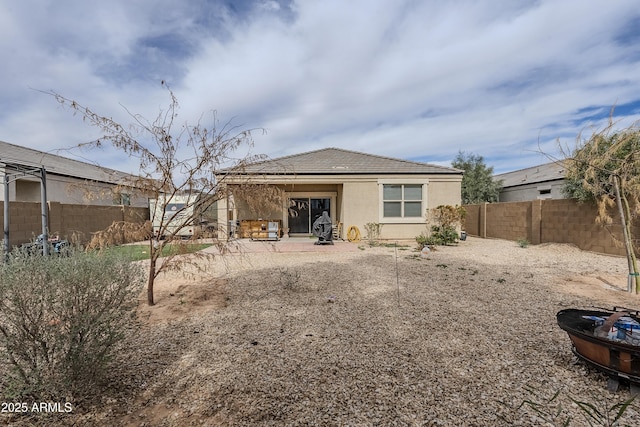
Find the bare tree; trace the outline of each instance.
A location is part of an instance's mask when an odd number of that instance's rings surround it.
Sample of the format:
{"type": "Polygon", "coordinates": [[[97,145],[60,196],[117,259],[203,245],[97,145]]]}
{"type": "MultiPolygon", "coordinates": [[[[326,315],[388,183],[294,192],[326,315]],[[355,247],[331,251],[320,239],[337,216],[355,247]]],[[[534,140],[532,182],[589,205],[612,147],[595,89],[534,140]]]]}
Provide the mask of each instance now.
{"type": "Polygon", "coordinates": [[[596,201],[598,208],[598,215],[595,221],[608,227],[613,221],[611,209],[619,219],[622,230],[622,242],[626,251],[629,271],[628,292],[640,291],[640,278],[634,244],[635,240],[633,222],[640,212],[640,128],[637,123],[623,130],[616,130],[614,121],[610,118],[607,126],[601,131],[593,133],[590,138],[584,141],[579,135],[577,145],[565,161],[567,182],[565,188],[566,194],[581,201],[596,201]]]}
{"type": "Polygon", "coordinates": [[[243,201],[247,206],[250,212],[260,218],[264,217],[268,214],[274,211],[279,211],[283,209],[284,191],[280,188],[276,186],[264,183],[254,183],[246,179],[241,184],[233,186],[232,193],[235,199],[239,201],[243,201]]]}
{"type": "MultiPolygon", "coordinates": [[[[161,272],[181,269],[188,263],[198,266],[196,258],[214,256],[210,254],[195,254],[191,257],[179,257],[185,251],[179,249],[189,242],[184,241],[181,230],[187,227],[195,227],[190,241],[194,241],[203,235],[194,220],[194,211],[201,212],[214,207],[217,202],[227,197],[225,180],[235,178],[234,184],[242,186],[243,182],[238,179],[245,165],[260,160],[265,157],[246,155],[240,158],[233,158],[234,153],[242,146],[252,147],[252,130],[243,130],[228,123],[220,127],[214,110],[208,126],[202,123],[202,118],[194,125],[176,123],[179,106],[173,91],[162,81],[170,96],[170,102],[166,110],[161,111],[153,122],[124,108],[132,119],[132,124],[126,127],[109,117],[101,115],[75,101],[54,92],[45,92],[51,95],[63,106],[82,117],[85,122],[100,129],[104,136],[80,146],[94,148],[108,144],[137,160],[139,165],[139,175],[126,177],[115,191],[124,193],[141,192],[151,199],[164,201],[152,205],[150,215],[159,219],[152,233],[148,224],[122,222],[114,224],[94,239],[94,246],[105,246],[122,236],[135,237],[142,240],[148,239],[150,257],[148,269],[147,300],[149,305],[154,305],[154,281],[161,272]],[[163,209],[168,203],[175,207],[170,216],[153,212],[154,209],[163,209]],[[168,253],[165,248],[170,246],[179,248],[168,253]]],[[[222,253],[227,249],[227,238],[214,240],[222,253]]],[[[226,229],[218,229],[218,235],[226,234],[226,229]]]]}

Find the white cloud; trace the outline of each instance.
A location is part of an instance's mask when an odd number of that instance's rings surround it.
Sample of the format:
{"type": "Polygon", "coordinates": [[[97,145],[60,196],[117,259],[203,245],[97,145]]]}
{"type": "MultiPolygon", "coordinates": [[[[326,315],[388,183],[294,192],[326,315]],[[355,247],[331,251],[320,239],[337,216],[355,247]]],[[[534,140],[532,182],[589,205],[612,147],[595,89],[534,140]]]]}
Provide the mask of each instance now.
{"type": "Polygon", "coordinates": [[[617,36],[633,37],[640,13],[634,0],[622,0],[607,4],[594,1],[560,0],[498,2],[487,1],[423,2],[353,1],[293,1],[258,0],[235,3],[236,10],[226,8],[222,2],[202,0],[194,2],[113,1],[93,6],[77,0],[51,1],[36,9],[29,1],[0,6],[0,46],[7,65],[0,70],[0,77],[7,82],[0,115],[0,139],[37,148],[73,145],[95,134],[77,119],[65,117],[52,100],[28,88],[52,89],[127,123],[128,117],[120,104],[151,119],[168,103],[167,94],[159,87],[159,76],[165,75],[181,102],[180,119],[194,121],[203,113],[216,109],[222,122],[229,120],[248,128],[264,127],[267,135],[256,134],[256,151],[275,156],[331,146],[336,146],[390,156],[440,162],[453,158],[458,150],[477,153],[501,163],[496,170],[541,160],[536,151],[540,139],[543,149],[552,149],[557,138],[574,137],[589,121],[591,108],[636,103],[640,106],[637,43],[621,43],[617,36]]]}

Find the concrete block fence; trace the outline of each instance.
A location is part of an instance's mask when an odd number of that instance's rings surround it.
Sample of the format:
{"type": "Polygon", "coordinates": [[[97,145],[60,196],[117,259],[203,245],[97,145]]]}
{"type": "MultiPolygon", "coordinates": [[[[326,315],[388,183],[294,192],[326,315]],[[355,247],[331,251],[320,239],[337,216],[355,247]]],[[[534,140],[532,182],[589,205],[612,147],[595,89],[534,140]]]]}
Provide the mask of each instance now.
{"type": "MultiPolygon", "coordinates": [[[[572,244],[584,250],[615,255],[625,255],[625,250],[621,243],[622,239],[622,229],[614,211],[612,215],[614,221],[612,225],[604,227],[596,223],[597,208],[594,204],[580,203],[570,199],[549,199],[523,202],[489,203],[464,206],[467,212],[463,228],[468,235],[486,238],[498,238],[515,241],[526,238],[531,244],[552,243],[565,243],[572,244]]],[[[640,236],[640,223],[634,223],[635,236],[640,236]]]]}

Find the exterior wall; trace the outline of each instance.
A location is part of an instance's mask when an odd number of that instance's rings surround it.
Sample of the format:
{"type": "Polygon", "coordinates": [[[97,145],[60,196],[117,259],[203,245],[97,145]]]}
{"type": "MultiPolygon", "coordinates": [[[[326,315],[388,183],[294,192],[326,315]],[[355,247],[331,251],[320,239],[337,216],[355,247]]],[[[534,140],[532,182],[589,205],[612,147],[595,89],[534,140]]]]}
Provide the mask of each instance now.
{"type": "MultiPolygon", "coordinates": [[[[365,234],[364,224],[371,222],[374,223],[381,222],[379,218],[379,191],[377,181],[364,181],[362,182],[348,182],[343,185],[343,223],[344,237],[351,226],[358,227],[363,238],[365,234]]],[[[383,239],[388,231],[383,226],[381,234],[383,239]]]]}
{"type": "MultiPolygon", "coordinates": [[[[74,238],[81,242],[86,243],[95,232],[105,229],[115,221],[143,222],[149,219],[149,209],[124,206],[96,206],[63,204],[55,202],[49,202],[49,222],[48,226],[50,235],[58,235],[62,238],[69,239],[74,238]]],[[[41,233],[42,225],[41,204],[32,202],[10,202],[9,210],[10,222],[10,246],[19,245],[30,241],[41,233]]],[[[0,220],[4,221],[3,202],[0,202],[0,220]]]]}
{"type": "Polygon", "coordinates": [[[41,185],[39,181],[33,181],[21,179],[16,181],[14,185],[15,187],[15,201],[40,202],[41,194],[40,196],[41,189],[41,185]]]}
{"type": "Polygon", "coordinates": [[[410,183],[419,181],[425,185],[423,191],[423,205],[424,215],[419,218],[396,220],[382,217],[381,207],[382,203],[380,186],[388,180],[382,178],[366,182],[344,184],[344,195],[345,217],[344,228],[345,232],[351,225],[357,226],[364,238],[365,232],[365,224],[371,222],[384,224],[381,231],[380,239],[412,239],[427,231],[426,216],[426,210],[442,205],[461,205],[461,177],[457,177],[446,179],[420,177],[416,180],[416,176],[394,176],[392,180],[401,183],[410,183]]]}
{"type": "MultiPolygon", "coordinates": [[[[381,239],[411,239],[426,231],[426,222],[424,216],[417,218],[391,219],[382,217],[382,205],[381,200],[382,184],[391,182],[408,184],[415,183],[425,184],[423,188],[423,210],[441,205],[461,205],[461,175],[443,176],[413,175],[389,175],[385,176],[369,175],[341,175],[331,176],[320,175],[316,176],[287,176],[261,177],[254,182],[269,183],[280,186],[289,194],[299,195],[330,194],[333,200],[331,217],[334,223],[342,222],[343,238],[350,226],[357,226],[364,238],[366,223],[383,223],[381,239]]],[[[240,200],[234,200],[236,218],[229,219],[243,220],[254,219],[246,204],[240,200]]],[[[272,212],[270,217],[263,217],[263,219],[282,219],[285,229],[288,221],[286,206],[283,206],[282,213],[272,212]]],[[[227,219],[220,215],[219,225],[226,227],[227,219]]]]}
{"type": "Polygon", "coordinates": [[[453,205],[451,206],[461,205],[461,176],[456,178],[451,178],[446,180],[442,179],[429,179],[428,191],[427,210],[442,205],[453,205]]]}
{"type": "MultiPolygon", "coordinates": [[[[332,211],[336,213],[340,211],[339,195],[342,191],[341,185],[331,184],[302,184],[296,185],[289,184],[285,185],[276,185],[280,188],[285,191],[285,197],[292,195],[308,195],[312,197],[317,194],[332,194],[335,198],[338,206],[332,207],[332,211]]],[[[281,209],[262,212],[259,214],[251,211],[246,201],[239,198],[234,198],[234,206],[238,220],[276,219],[282,220],[285,227],[287,218],[286,201],[281,209]]],[[[337,222],[333,215],[332,219],[337,222]]]]}
{"type": "MultiPolygon", "coordinates": [[[[554,200],[538,200],[526,202],[484,204],[480,205],[466,205],[467,215],[464,226],[469,235],[510,240],[526,239],[533,244],[546,243],[566,243],[575,245],[584,250],[615,255],[625,255],[624,246],[617,242],[622,240],[621,226],[613,213],[614,223],[606,228],[596,223],[597,207],[592,204],[580,204],[571,199],[556,199],[554,200]]],[[[636,235],[640,234],[640,222],[636,222],[634,226],[636,235]]]]}
{"type": "Polygon", "coordinates": [[[235,197],[234,201],[237,212],[237,220],[252,220],[275,219],[283,219],[283,213],[282,209],[274,210],[265,210],[261,212],[253,212],[248,205],[246,201],[235,197]]]}
{"type": "MultiPolygon", "coordinates": [[[[326,197],[331,199],[331,211],[329,214],[334,224],[343,222],[342,199],[343,188],[342,184],[318,183],[316,184],[293,184],[279,185],[285,192],[285,197],[309,197],[313,198],[318,197],[326,197]]],[[[281,217],[285,228],[288,228],[288,208],[285,204],[283,208],[281,217]]]]}
{"type": "MultiPolygon", "coordinates": [[[[120,205],[114,202],[114,195],[113,190],[115,186],[110,184],[94,182],[48,173],[47,178],[47,200],[67,204],[83,204],[105,206],[120,205]]],[[[40,202],[40,192],[41,184],[39,179],[32,177],[24,177],[10,183],[9,188],[9,201],[40,202]]],[[[148,198],[138,194],[130,194],[130,205],[136,207],[148,207],[148,198]]],[[[4,199],[4,189],[0,193],[0,201],[4,199]]]]}
{"type": "Polygon", "coordinates": [[[510,202],[527,201],[541,199],[564,199],[565,197],[563,193],[564,180],[555,180],[557,181],[552,181],[537,183],[527,184],[519,186],[510,187],[502,189],[499,195],[500,202],[510,202]],[[551,191],[547,194],[542,194],[547,191],[551,191]]]}

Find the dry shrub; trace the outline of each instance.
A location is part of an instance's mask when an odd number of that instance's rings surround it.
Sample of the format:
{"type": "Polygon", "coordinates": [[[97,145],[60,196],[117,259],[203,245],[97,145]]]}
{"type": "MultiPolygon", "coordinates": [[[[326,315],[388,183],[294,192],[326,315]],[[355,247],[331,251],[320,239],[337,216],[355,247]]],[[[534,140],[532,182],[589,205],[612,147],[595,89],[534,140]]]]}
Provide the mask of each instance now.
{"type": "Polygon", "coordinates": [[[149,239],[152,233],[151,223],[147,221],[143,223],[139,223],[119,221],[114,221],[108,228],[94,233],[90,241],[86,247],[90,249],[101,249],[106,247],[141,241],[149,239]]]}
{"type": "Polygon", "coordinates": [[[36,253],[30,254],[26,251],[19,251],[9,254],[8,259],[0,268],[0,393],[5,400],[26,399],[78,400],[96,391],[108,368],[118,343],[134,325],[136,306],[144,275],[137,265],[107,254],[88,253],[72,249],[69,257],[46,256],[36,253]]]}

